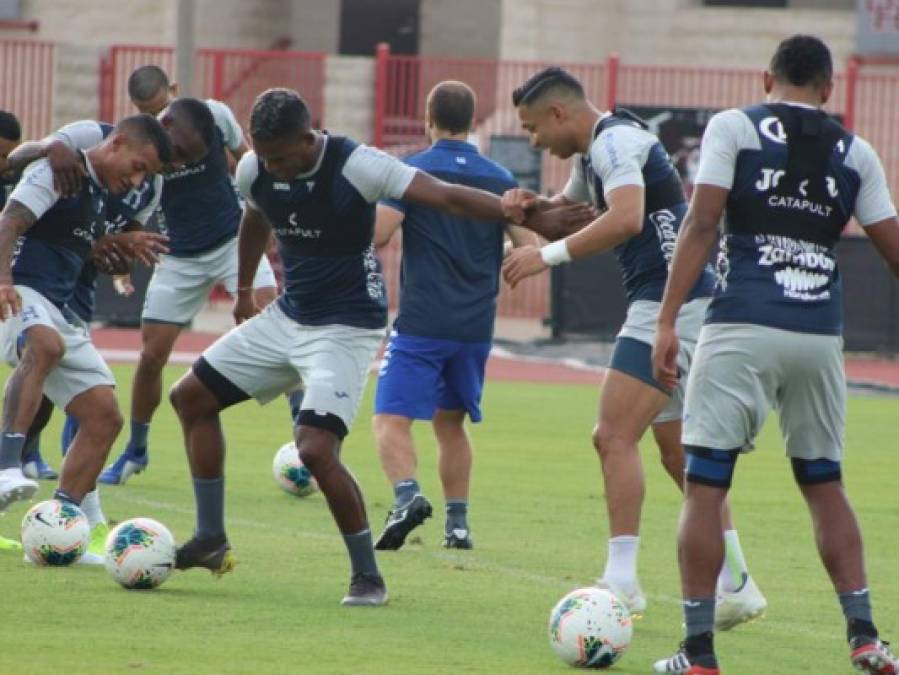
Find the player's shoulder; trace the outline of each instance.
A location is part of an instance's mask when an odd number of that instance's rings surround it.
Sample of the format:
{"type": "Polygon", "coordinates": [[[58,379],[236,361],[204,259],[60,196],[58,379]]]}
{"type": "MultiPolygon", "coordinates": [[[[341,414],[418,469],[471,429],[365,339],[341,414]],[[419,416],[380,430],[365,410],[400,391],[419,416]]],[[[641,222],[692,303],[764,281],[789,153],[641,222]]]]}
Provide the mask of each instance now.
{"type": "Polygon", "coordinates": [[[756,137],[755,124],[752,118],[758,106],[752,106],[744,108],[732,108],[720,111],[711,116],[706,127],[705,138],[730,136],[742,141],[748,137],[756,137]]]}
{"type": "Polygon", "coordinates": [[[479,152],[476,154],[477,160],[480,164],[483,170],[489,177],[515,185],[518,184],[512,172],[506,167],[489,157],[479,152]]]}
{"type": "Polygon", "coordinates": [[[221,115],[233,116],[233,112],[229,106],[225,103],[216,99],[209,98],[204,101],[214,116],[221,115]]]}
{"type": "Polygon", "coordinates": [[[235,172],[235,178],[239,184],[249,186],[255,181],[259,174],[259,162],[257,156],[253,150],[249,150],[242,155],[237,165],[235,172]]]}
{"type": "Polygon", "coordinates": [[[48,158],[41,158],[29,164],[27,168],[23,172],[21,180],[17,183],[17,188],[23,186],[32,185],[42,187],[53,186],[53,172],[48,158]]]}

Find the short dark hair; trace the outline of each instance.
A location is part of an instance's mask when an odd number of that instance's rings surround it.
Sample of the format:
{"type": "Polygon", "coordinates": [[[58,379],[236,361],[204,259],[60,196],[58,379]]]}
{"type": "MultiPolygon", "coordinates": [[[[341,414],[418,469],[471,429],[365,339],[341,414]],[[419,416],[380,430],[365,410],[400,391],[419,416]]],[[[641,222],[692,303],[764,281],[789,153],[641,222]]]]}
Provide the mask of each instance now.
{"type": "Polygon", "coordinates": [[[475,109],[475,95],[471,87],[463,82],[450,80],[438,83],[429,94],[427,101],[427,110],[431,121],[437,128],[455,134],[467,131],[471,128],[475,109]]]}
{"type": "Polygon", "coordinates": [[[259,95],[254,102],[250,116],[250,133],[253,139],[265,142],[298,135],[309,130],[311,123],[310,111],[306,103],[297,91],[286,88],[270,88],[259,95]]]}
{"type": "Polygon", "coordinates": [[[796,34],[782,41],[778,46],[770,62],[769,69],[772,75],[779,81],[801,87],[807,85],[822,86],[833,79],[833,65],[830,51],[824,42],[819,38],[810,35],[796,34]]]}
{"type": "Polygon", "coordinates": [[[18,118],[11,112],[0,110],[0,138],[12,141],[20,141],[22,136],[21,127],[18,118]]]}
{"type": "Polygon", "coordinates": [[[159,160],[164,164],[171,163],[173,152],[171,139],[161,124],[154,116],[147,114],[137,114],[123,119],[116,125],[115,131],[122,134],[135,141],[142,144],[151,144],[155,147],[159,160]]]}
{"type": "Polygon", "coordinates": [[[196,129],[207,148],[212,146],[215,142],[216,126],[215,119],[209,107],[204,101],[190,97],[182,97],[174,100],[169,107],[169,111],[182,111],[189,119],[194,129],[196,129]]]}
{"type": "Polygon", "coordinates": [[[512,102],[515,107],[526,104],[531,104],[544,97],[551,92],[565,92],[581,99],[585,98],[585,93],[582,85],[578,79],[560,67],[555,66],[545,68],[532,76],[523,84],[514,90],[512,94],[512,102]]]}
{"type": "Polygon", "coordinates": [[[158,94],[160,90],[167,89],[170,85],[169,79],[166,73],[159,67],[155,65],[145,65],[137,68],[130,74],[127,85],[129,97],[135,101],[146,101],[158,94]]]}

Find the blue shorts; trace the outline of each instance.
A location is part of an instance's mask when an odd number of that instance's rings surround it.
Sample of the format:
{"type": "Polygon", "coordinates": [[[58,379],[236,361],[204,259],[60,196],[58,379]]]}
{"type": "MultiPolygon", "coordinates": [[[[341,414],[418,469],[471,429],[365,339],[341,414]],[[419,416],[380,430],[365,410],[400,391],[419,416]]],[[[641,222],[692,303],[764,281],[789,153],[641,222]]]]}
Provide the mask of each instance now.
{"type": "Polygon", "coordinates": [[[465,410],[473,422],[481,421],[480,403],[485,375],[485,368],[492,342],[468,342],[400,334],[393,331],[386,347],[379,374],[375,399],[375,414],[392,414],[414,419],[431,420],[436,410],[465,410]]]}

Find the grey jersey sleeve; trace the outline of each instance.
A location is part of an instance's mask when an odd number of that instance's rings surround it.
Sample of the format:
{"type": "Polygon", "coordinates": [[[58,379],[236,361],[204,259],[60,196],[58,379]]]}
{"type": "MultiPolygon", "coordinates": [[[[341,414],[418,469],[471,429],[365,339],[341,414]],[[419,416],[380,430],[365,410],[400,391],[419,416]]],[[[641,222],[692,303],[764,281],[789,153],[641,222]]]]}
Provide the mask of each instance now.
{"type": "Polygon", "coordinates": [[[219,101],[209,98],[206,102],[215,120],[216,124],[223,134],[225,143],[228,148],[235,150],[239,148],[244,141],[243,132],[232,111],[227,105],[219,101]]]}
{"type": "Polygon", "coordinates": [[[568,181],[563,189],[562,195],[570,202],[582,202],[591,203],[591,197],[579,155],[573,159],[571,174],[568,181]]]}
{"type": "Polygon", "coordinates": [[[642,171],[652,147],[657,141],[656,137],[643,129],[627,125],[616,125],[601,132],[592,143],[590,149],[590,158],[593,169],[602,182],[604,194],[624,185],[645,186],[642,171]]]}
{"type": "Polygon", "coordinates": [[[15,200],[27,208],[37,219],[42,216],[58,201],[59,196],[54,187],[53,173],[47,159],[42,159],[31,164],[20,181],[9,196],[8,201],[15,200]]]}
{"type": "Polygon", "coordinates": [[[82,120],[64,126],[49,136],[46,140],[58,140],[62,142],[72,150],[86,150],[99,144],[104,140],[102,129],[98,122],[88,120],[82,120]]]}
{"type": "Polygon", "coordinates": [[[241,196],[249,207],[257,211],[261,211],[259,207],[252,198],[251,193],[252,186],[258,176],[258,161],[257,157],[253,151],[248,151],[243,155],[236,168],[235,179],[238,191],[241,196]]]}
{"type": "Polygon", "coordinates": [[[710,120],[703,135],[700,151],[699,167],[695,181],[696,184],[708,184],[730,190],[733,186],[737,157],[740,150],[746,148],[759,149],[760,145],[750,119],[739,109],[731,109],[715,114],[710,120]]]}
{"type": "Polygon", "coordinates": [[[896,209],[892,201],[882,165],[876,153],[870,144],[856,135],[846,158],[846,166],[858,172],[860,179],[860,187],[854,207],[854,214],[859,223],[864,227],[897,215],[896,209]]]}
{"type": "Polygon", "coordinates": [[[400,160],[377,149],[366,145],[358,145],[347,159],[341,174],[356,188],[366,201],[373,203],[380,200],[391,199],[397,200],[403,197],[417,171],[400,160]]]}

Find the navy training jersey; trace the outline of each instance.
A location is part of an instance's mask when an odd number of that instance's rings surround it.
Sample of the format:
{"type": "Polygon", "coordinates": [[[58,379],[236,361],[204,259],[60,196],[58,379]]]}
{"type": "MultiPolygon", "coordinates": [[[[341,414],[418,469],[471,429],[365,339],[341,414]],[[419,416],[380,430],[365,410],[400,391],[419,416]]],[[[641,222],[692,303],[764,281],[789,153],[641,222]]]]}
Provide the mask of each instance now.
{"type": "Polygon", "coordinates": [[[707,323],[747,323],[806,333],[838,335],[842,332],[842,286],[834,249],[847,222],[855,214],[864,226],[895,215],[880,165],[869,145],[837,124],[822,111],[799,105],[775,104],[721,112],[711,120],[704,137],[697,183],[707,183],[729,189],[715,295],[707,313],[707,323]]]}
{"type": "Polygon", "coordinates": [[[386,325],[386,290],[379,262],[372,246],[375,206],[377,200],[402,198],[416,171],[385,153],[342,137],[323,135],[324,144],[316,166],[309,172],[286,182],[268,173],[253,151],[246,153],[239,164],[237,175],[238,186],[249,207],[262,212],[274,229],[284,267],[284,291],[278,299],[279,306],[288,317],[302,324],[311,325],[339,324],[362,328],[380,328],[386,325]]]}
{"type": "MultiPolygon", "coordinates": [[[[663,146],[656,136],[647,131],[644,124],[626,110],[617,110],[600,118],[594,129],[594,139],[588,152],[575,160],[571,177],[562,194],[571,201],[592,202],[601,212],[607,209],[605,195],[623,185],[639,185],[645,189],[644,226],[639,233],[616,247],[614,251],[620,266],[629,303],[640,300],[661,301],[680,226],[688,206],[679,176],[663,146]]],[[[711,296],[715,279],[710,268],[704,271],[687,300],[711,296]]]]}
{"type": "MultiPolygon", "coordinates": [[[[399,200],[389,200],[385,204],[404,213],[399,313],[394,328],[403,334],[463,341],[490,341],[493,335],[505,223],[474,221],[429,207],[399,200]]],[[[480,154],[475,146],[463,141],[441,139],[429,149],[406,158],[407,164],[445,181],[482,189],[500,195],[518,185],[511,173],[503,167],[480,154]]]]}
{"type": "Polygon", "coordinates": [[[12,271],[14,283],[27,286],[39,292],[61,309],[72,295],[84,264],[94,244],[105,232],[107,190],[101,187],[87,157],[81,155],[90,176],[83,181],[81,191],[75,197],[60,198],[53,186],[53,175],[47,160],[40,160],[31,165],[8,199],[21,203],[37,217],[36,222],[19,238],[13,260],[12,271]]]}

